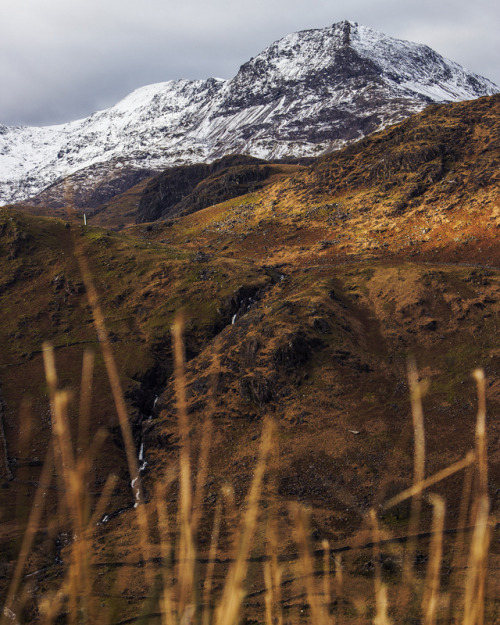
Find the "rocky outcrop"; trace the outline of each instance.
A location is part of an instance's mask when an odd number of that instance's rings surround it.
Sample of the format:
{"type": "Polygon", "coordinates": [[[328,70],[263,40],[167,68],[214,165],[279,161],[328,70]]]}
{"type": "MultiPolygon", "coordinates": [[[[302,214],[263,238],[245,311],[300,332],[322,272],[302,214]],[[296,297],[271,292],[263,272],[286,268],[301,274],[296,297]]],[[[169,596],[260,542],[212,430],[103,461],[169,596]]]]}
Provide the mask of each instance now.
{"type": "Polygon", "coordinates": [[[64,179],[56,182],[30,200],[30,204],[37,206],[43,206],[54,209],[64,208],[90,211],[99,207],[114,197],[126,191],[146,178],[156,173],[154,170],[123,166],[119,161],[109,163],[100,163],[87,167],[64,179]]]}
{"type": "Polygon", "coordinates": [[[244,194],[257,189],[269,175],[269,167],[265,166],[265,161],[246,156],[227,156],[208,165],[200,164],[169,168],[151,180],[144,190],[137,212],[137,222],[141,223],[163,218],[169,218],[197,211],[209,206],[244,194]]]}
{"type": "MultiPolygon", "coordinates": [[[[499,128],[498,113],[500,105],[500,93],[477,101],[428,107],[424,112],[386,130],[319,159],[308,170],[297,176],[292,183],[298,193],[307,193],[308,201],[329,194],[333,197],[344,193],[371,189],[376,204],[392,204],[392,214],[397,217],[426,199],[425,205],[451,198],[450,191],[469,195],[479,189],[494,188],[498,175],[497,161],[499,128]]],[[[349,218],[349,212],[339,202],[322,206],[330,215],[328,219],[332,223],[349,218]]]]}

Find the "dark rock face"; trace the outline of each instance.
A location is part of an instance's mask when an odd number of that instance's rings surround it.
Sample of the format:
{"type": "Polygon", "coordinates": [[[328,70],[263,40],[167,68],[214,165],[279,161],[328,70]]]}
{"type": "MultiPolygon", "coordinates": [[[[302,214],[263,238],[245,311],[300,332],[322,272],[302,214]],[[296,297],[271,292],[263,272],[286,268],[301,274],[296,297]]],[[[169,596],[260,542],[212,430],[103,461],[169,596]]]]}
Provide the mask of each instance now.
{"type": "Polygon", "coordinates": [[[164,173],[157,176],[148,184],[143,194],[138,210],[137,223],[153,221],[162,217],[168,217],[176,215],[175,207],[187,196],[192,192],[198,183],[208,175],[209,169],[206,164],[182,166],[167,169],[164,173]]]}
{"type": "Polygon", "coordinates": [[[264,161],[251,157],[235,155],[222,158],[209,165],[200,164],[181,166],[168,169],[151,180],[144,191],[138,208],[137,223],[152,221],[162,218],[169,218],[197,211],[206,207],[249,192],[258,187],[260,183],[268,177],[269,170],[264,161]]]}
{"type": "Polygon", "coordinates": [[[250,337],[244,345],[243,350],[243,359],[245,366],[250,368],[256,365],[257,355],[261,346],[260,342],[257,337],[250,337]]]}
{"type": "Polygon", "coordinates": [[[311,346],[307,339],[299,331],[290,336],[274,350],[272,356],[274,364],[277,368],[281,368],[288,372],[295,370],[309,359],[311,354],[311,346]]]}
{"type": "Polygon", "coordinates": [[[273,399],[273,381],[265,378],[259,375],[249,375],[239,380],[240,395],[245,400],[261,406],[267,403],[273,399]]]}

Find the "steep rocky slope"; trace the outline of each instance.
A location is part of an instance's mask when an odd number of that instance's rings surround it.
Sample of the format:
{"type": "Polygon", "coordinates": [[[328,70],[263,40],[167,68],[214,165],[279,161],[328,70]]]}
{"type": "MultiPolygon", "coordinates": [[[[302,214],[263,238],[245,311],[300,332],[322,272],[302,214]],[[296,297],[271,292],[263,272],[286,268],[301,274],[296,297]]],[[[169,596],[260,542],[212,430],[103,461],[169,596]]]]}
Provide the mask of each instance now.
{"type": "Polygon", "coordinates": [[[490,82],[443,58],[425,46],[391,38],[371,29],[346,21],[324,29],[304,31],[290,35],[275,43],[242,66],[232,80],[176,81],[147,86],[132,93],[112,108],[94,114],[89,118],[54,127],[40,128],[0,128],[0,202],[21,201],[53,185],[39,200],[58,205],[64,197],[64,188],[56,183],[69,176],[77,189],[77,207],[93,207],[96,195],[106,202],[114,188],[122,190],[146,170],[158,170],[180,164],[209,162],[228,154],[241,153],[267,159],[289,156],[314,156],[335,149],[406,117],[433,102],[466,100],[497,92],[498,88],[490,82]]]}
{"type": "MultiPolygon", "coordinates": [[[[443,459],[446,427],[458,431],[458,421],[440,417],[461,404],[463,385],[453,376],[484,359],[491,380],[490,402],[497,403],[496,325],[497,321],[500,209],[498,166],[500,155],[500,95],[471,102],[432,107],[402,123],[319,160],[312,165],[258,192],[195,213],[169,224],[158,223],[148,226],[147,237],[184,246],[216,258],[218,254],[247,258],[273,267],[282,279],[255,301],[243,304],[233,324],[221,333],[219,340],[189,365],[191,412],[200,423],[208,402],[207,372],[215,350],[221,353],[220,402],[215,410],[232,440],[242,437],[235,453],[245,455],[245,431],[264,414],[272,412],[291,436],[281,462],[292,462],[279,474],[284,481],[283,493],[302,494],[305,501],[318,506],[324,495],[314,495],[315,480],[327,470],[310,457],[307,461],[313,470],[302,475],[291,459],[297,454],[312,454],[324,426],[324,434],[339,418],[348,441],[348,430],[363,431],[364,426],[391,434],[403,407],[394,399],[404,386],[406,355],[413,354],[427,374],[437,378],[427,404],[436,465],[443,459]],[[304,422],[299,450],[293,432],[304,422]],[[297,478],[287,479],[294,465],[297,478]],[[313,494],[306,494],[308,477],[313,494]]],[[[173,436],[172,405],[168,391],[163,399],[163,418],[151,425],[151,446],[161,449],[161,441],[173,436]]],[[[325,476],[319,492],[338,493],[325,476]]],[[[354,461],[340,460],[335,470],[343,474],[354,461]]],[[[342,447],[337,429],[329,456],[342,447]]],[[[359,486],[359,475],[355,471],[348,480],[359,486]]],[[[358,471],[367,459],[360,451],[358,471]]],[[[221,450],[230,443],[221,434],[221,450]]],[[[373,494],[377,491],[376,481],[367,490],[373,494]]],[[[153,455],[160,462],[162,451],[153,455]]],[[[399,467],[407,466],[398,456],[399,467]]],[[[353,438],[354,447],[363,443],[353,438]]]]}
{"type": "Polygon", "coordinates": [[[250,157],[240,156],[228,156],[209,165],[202,164],[170,168],[152,179],[144,189],[137,210],[137,223],[145,222],[188,214],[259,189],[271,183],[280,174],[285,175],[297,170],[297,166],[278,165],[250,157]]]}

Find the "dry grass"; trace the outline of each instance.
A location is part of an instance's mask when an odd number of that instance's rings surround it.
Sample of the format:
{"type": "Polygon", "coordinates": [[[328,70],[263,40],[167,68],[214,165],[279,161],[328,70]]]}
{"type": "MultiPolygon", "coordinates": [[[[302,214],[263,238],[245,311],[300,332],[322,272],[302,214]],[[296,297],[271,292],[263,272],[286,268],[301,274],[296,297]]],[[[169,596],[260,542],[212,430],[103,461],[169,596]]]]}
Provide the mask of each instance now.
{"type": "MultiPolygon", "coordinates": [[[[282,542],[277,502],[270,496],[263,514],[264,486],[276,428],[271,419],[264,420],[258,456],[244,506],[238,514],[233,556],[222,575],[215,575],[221,526],[225,518],[233,515],[231,496],[218,498],[213,510],[211,539],[204,567],[196,538],[201,524],[211,522],[203,514],[203,501],[209,465],[213,402],[207,412],[199,458],[194,458],[187,410],[182,316],[177,317],[172,329],[175,361],[175,385],[180,443],[178,464],[157,480],[155,494],[146,501],[119,377],[97,296],[84,257],[79,259],[120,422],[136,506],[128,515],[135,523],[142,566],[137,569],[146,597],[139,605],[137,614],[124,620],[116,607],[101,604],[93,557],[98,522],[105,512],[117,478],[110,476],[99,498],[92,502],[87,489],[94,459],[105,436],[100,430],[91,437],[88,431],[94,356],[87,352],[83,362],[79,411],[79,424],[75,445],[67,414],[73,398],[67,390],[59,389],[54,352],[50,345],[43,346],[46,377],[50,393],[53,442],[46,459],[0,620],[0,624],[31,622],[43,624],[67,623],[71,625],[139,622],[166,625],[234,625],[250,618],[268,625],[307,623],[315,625],[414,623],[480,625],[488,622],[485,612],[490,537],[493,523],[488,496],[485,381],[483,371],[474,372],[478,387],[478,412],[476,430],[476,448],[459,461],[431,476],[425,477],[425,440],[421,399],[424,391],[414,364],[408,367],[414,429],[414,477],[412,487],[380,505],[380,513],[411,498],[411,513],[401,575],[387,583],[382,568],[382,548],[388,537],[374,508],[365,522],[371,529],[371,556],[373,584],[365,579],[361,584],[364,600],[350,601],[349,592],[361,583],[344,563],[338,549],[324,541],[318,555],[312,548],[307,509],[292,505],[287,523],[293,527],[297,550],[296,569],[288,580],[284,578],[286,555],[282,542]],[[54,481],[60,491],[57,514],[50,515],[72,537],[64,555],[63,575],[41,594],[27,583],[27,566],[42,520],[47,491],[54,481]],[[426,493],[430,487],[465,469],[458,529],[465,529],[469,517],[472,529],[464,575],[459,572],[466,548],[466,532],[458,532],[454,547],[454,586],[441,591],[446,505],[442,497],[426,493]],[[261,559],[265,601],[249,615],[246,611],[249,567],[256,536],[264,537],[265,554],[261,559]],[[434,511],[425,576],[420,575],[413,569],[423,498],[428,497],[434,511]],[[284,589],[290,582],[301,601],[297,604],[284,597],[284,589]],[[177,487],[178,510],[170,509],[169,495],[177,487]]],[[[119,577],[115,583],[116,593],[121,593],[119,577]]]]}

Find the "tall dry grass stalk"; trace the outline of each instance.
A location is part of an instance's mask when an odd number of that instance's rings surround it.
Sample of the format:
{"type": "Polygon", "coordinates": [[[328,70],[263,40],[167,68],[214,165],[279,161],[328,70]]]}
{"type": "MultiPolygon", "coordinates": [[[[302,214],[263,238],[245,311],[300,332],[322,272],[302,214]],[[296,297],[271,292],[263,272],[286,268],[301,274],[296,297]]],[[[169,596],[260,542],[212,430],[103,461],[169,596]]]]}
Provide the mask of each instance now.
{"type": "Polygon", "coordinates": [[[291,506],[291,510],[295,523],[295,531],[296,541],[299,548],[299,562],[300,570],[303,576],[307,599],[311,612],[311,621],[312,625],[327,625],[329,621],[328,613],[323,604],[319,599],[319,595],[315,583],[315,566],[309,543],[309,539],[310,533],[309,529],[308,514],[304,508],[296,504],[291,506]]]}
{"type": "Polygon", "coordinates": [[[187,409],[184,346],[183,340],[184,322],[183,314],[178,314],[172,327],[174,354],[175,388],[179,432],[180,436],[180,451],[179,466],[180,474],[179,497],[179,514],[178,521],[180,532],[178,551],[179,607],[180,616],[189,613],[196,601],[194,596],[195,562],[196,552],[193,538],[192,515],[192,495],[190,445],[190,436],[187,409]]]}
{"type": "MultiPolygon", "coordinates": [[[[451,592],[454,622],[458,622],[458,597],[463,594],[462,625],[483,625],[486,586],[487,562],[490,534],[488,486],[488,466],[486,436],[486,388],[483,370],[477,370],[473,372],[477,383],[478,405],[475,438],[475,450],[468,453],[465,458],[449,466],[426,479],[423,476],[423,461],[420,456],[423,442],[417,442],[423,435],[423,424],[419,425],[421,414],[421,398],[418,392],[412,391],[412,409],[415,437],[415,476],[419,475],[421,479],[414,479],[414,485],[382,504],[382,510],[387,510],[410,498],[414,501],[428,488],[442,481],[461,470],[466,469],[459,514],[457,538],[454,545],[452,567],[459,571],[461,555],[464,545],[464,533],[459,530],[465,530],[472,488],[473,468],[476,467],[478,495],[471,508],[471,517],[470,522],[474,529],[470,546],[464,591],[460,591],[460,582],[458,574],[454,572],[453,580],[455,585],[451,592]]],[[[430,497],[434,509],[432,535],[429,560],[422,602],[422,607],[425,625],[432,625],[436,624],[439,595],[439,572],[443,553],[444,501],[435,495],[430,497]]],[[[413,509],[409,529],[410,542],[416,533],[413,518],[414,510],[420,510],[421,503],[413,509]]],[[[418,382],[416,370],[409,369],[410,385],[413,389],[418,382]]],[[[404,590],[405,606],[409,587],[405,585],[404,590]]]]}
{"type": "Polygon", "coordinates": [[[486,386],[484,372],[482,369],[477,369],[472,373],[477,383],[478,403],[478,409],[476,425],[476,454],[478,466],[479,484],[479,493],[483,496],[487,496],[488,488],[488,465],[487,452],[486,429],[486,386]]]}
{"type": "Polygon", "coordinates": [[[197,533],[202,512],[203,495],[209,468],[209,456],[212,444],[213,428],[213,416],[215,412],[218,378],[220,370],[220,361],[218,345],[215,345],[214,353],[212,361],[212,369],[210,389],[209,401],[202,428],[200,450],[197,466],[195,492],[194,490],[193,509],[191,523],[193,537],[197,533]]]}
{"type": "Polygon", "coordinates": [[[486,386],[484,373],[482,369],[476,369],[473,374],[477,384],[478,402],[478,410],[476,424],[476,449],[478,484],[478,495],[473,506],[473,523],[474,529],[471,541],[468,562],[464,602],[464,608],[463,625],[483,625],[488,553],[490,540],[490,528],[488,486],[488,466],[486,432],[486,386]]]}
{"type": "Polygon", "coordinates": [[[381,509],[386,511],[398,505],[404,501],[411,498],[415,495],[421,493],[428,488],[435,485],[453,475],[472,465],[475,461],[476,455],[471,451],[466,454],[465,458],[452,464],[431,476],[396,495],[382,504],[381,509]]]}
{"type": "Polygon", "coordinates": [[[458,530],[453,549],[452,571],[454,572],[458,570],[463,553],[465,541],[465,530],[467,523],[472,493],[472,489],[474,469],[474,465],[470,464],[464,471],[464,477],[462,491],[457,528],[458,530]]]}
{"type": "Polygon", "coordinates": [[[323,539],[322,543],[323,553],[323,600],[326,610],[328,611],[331,604],[331,582],[330,559],[330,546],[329,541],[323,539]]]}
{"type": "Polygon", "coordinates": [[[417,487],[411,496],[410,517],[408,528],[409,539],[404,550],[402,567],[403,581],[398,603],[398,615],[401,619],[408,608],[411,598],[413,567],[417,543],[415,537],[419,529],[422,506],[422,491],[416,486],[425,480],[425,432],[422,399],[426,390],[426,385],[420,381],[415,359],[409,359],[407,365],[407,375],[409,384],[413,439],[413,486],[417,487]]]}
{"type": "Polygon", "coordinates": [[[257,464],[254,473],[242,518],[234,564],[231,566],[220,602],[216,612],[216,625],[235,625],[239,620],[242,603],[245,595],[244,586],[245,577],[248,567],[248,559],[253,538],[256,530],[259,508],[259,499],[261,494],[264,477],[273,440],[274,426],[270,420],[266,420],[263,430],[261,440],[257,464]]]}
{"type": "Polygon", "coordinates": [[[159,536],[160,542],[160,550],[162,561],[162,578],[163,582],[160,600],[160,606],[162,625],[173,625],[176,621],[172,584],[173,575],[172,554],[172,546],[170,540],[168,513],[166,501],[166,494],[170,485],[170,480],[164,480],[159,482],[157,486],[156,497],[159,536]]]}
{"type": "Polygon", "coordinates": [[[267,523],[266,542],[266,552],[268,560],[264,564],[265,569],[264,573],[266,585],[266,621],[272,625],[282,625],[283,621],[281,589],[282,577],[282,570],[278,560],[278,555],[280,548],[278,536],[278,520],[275,497],[273,496],[268,507],[269,514],[267,523]]]}
{"type": "Polygon", "coordinates": [[[467,577],[465,589],[463,617],[463,625],[484,625],[484,606],[488,551],[490,539],[489,512],[489,501],[487,495],[480,495],[476,507],[476,515],[470,548],[467,571],[467,577]]]}
{"type": "Polygon", "coordinates": [[[429,555],[426,578],[422,603],[423,621],[424,625],[436,625],[437,620],[437,612],[439,601],[440,575],[443,549],[443,536],[445,513],[445,500],[437,495],[430,494],[429,499],[433,507],[433,520],[431,532],[432,536],[429,551],[429,555]]]}
{"type": "Polygon", "coordinates": [[[273,611],[274,601],[273,582],[271,572],[271,565],[269,561],[265,561],[263,567],[264,579],[266,591],[265,594],[265,609],[266,625],[273,625],[273,611]]]}
{"type": "MultiPolygon", "coordinates": [[[[66,605],[68,624],[77,625],[93,621],[92,582],[91,561],[93,525],[96,521],[96,515],[91,516],[87,485],[90,478],[89,474],[93,456],[102,441],[102,433],[98,432],[86,450],[78,449],[76,453],[73,448],[68,413],[71,395],[68,391],[58,390],[57,375],[53,347],[45,343],[43,350],[45,368],[50,397],[53,443],[44,465],[28,522],[13,578],[9,590],[1,622],[9,615],[16,620],[23,607],[21,602],[15,600],[24,568],[36,534],[39,529],[47,493],[55,468],[63,498],[59,501],[65,512],[64,527],[69,530],[73,538],[70,546],[65,577],[59,591],[40,603],[42,622],[50,624],[56,619],[62,607],[66,605]]],[[[111,475],[95,508],[97,514],[104,509],[115,482],[111,475]]]]}
{"type": "Polygon", "coordinates": [[[0,615],[0,625],[5,625],[15,619],[17,620],[17,615],[22,612],[26,598],[26,595],[19,596],[20,587],[22,576],[26,563],[31,551],[35,537],[40,525],[40,521],[43,514],[47,491],[52,480],[53,460],[51,450],[49,450],[46,457],[33,503],[24,534],[16,564],[3,609],[0,615]]]}
{"type": "MultiPolygon", "coordinates": [[[[475,434],[475,464],[471,464],[465,471],[458,522],[458,530],[464,530],[468,524],[478,529],[477,522],[481,497],[488,499],[488,468],[486,430],[486,384],[483,370],[477,369],[472,373],[477,385],[478,407],[475,434]],[[472,498],[474,482],[476,482],[478,496],[474,499],[472,498]]],[[[483,581],[478,582],[479,598],[471,588],[474,584],[470,574],[470,562],[471,556],[465,553],[465,531],[458,531],[453,550],[451,589],[451,598],[452,612],[455,618],[458,619],[460,601],[464,587],[468,588],[468,593],[464,599],[467,604],[471,601],[483,601],[484,586],[483,581]],[[466,576],[462,575],[464,570],[467,572],[466,576]]],[[[464,610],[468,619],[474,618],[475,611],[470,606],[464,610]]],[[[482,562],[483,571],[480,575],[486,576],[487,562],[482,562]]],[[[476,541],[476,545],[481,543],[476,541]]]]}
{"type": "Polygon", "coordinates": [[[212,587],[215,564],[215,560],[217,552],[220,529],[222,513],[222,501],[220,496],[217,501],[212,531],[207,568],[204,581],[203,604],[203,608],[202,625],[209,625],[210,621],[210,616],[212,608],[212,587]]]}
{"type": "Polygon", "coordinates": [[[45,343],[43,351],[46,375],[49,386],[52,411],[52,429],[54,437],[54,452],[58,461],[58,472],[63,481],[69,523],[73,533],[73,541],[71,545],[71,564],[68,569],[67,585],[68,589],[68,618],[70,625],[76,625],[79,621],[79,613],[90,615],[91,594],[90,581],[90,560],[91,546],[87,529],[88,515],[86,492],[88,476],[87,471],[88,467],[78,463],[73,450],[71,433],[69,424],[68,411],[71,397],[68,391],[57,389],[57,377],[53,347],[45,343]]]}
{"type": "MultiPolygon", "coordinates": [[[[415,361],[411,359],[408,363],[408,376],[410,391],[410,395],[413,429],[414,451],[413,484],[415,486],[423,482],[425,478],[425,433],[422,400],[425,388],[423,384],[419,381],[419,377],[415,361]]],[[[417,489],[411,498],[410,520],[409,527],[409,535],[412,536],[417,534],[420,522],[422,503],[422,491],[417,489]]],[[[410,539],[407,544],[407,548],[405,551],[403,563],[403,578],[407,585],[409,585],[413,564],[415,548],[415,543],[413,539],[410,539]]]]}
{"type": "Polygon", "coordinates": [[[373,545],[372,549],[375,573],[374,574],[375,611],[374,625],[391,625],[388,614],[388,598],[386,585],[382,583],[380,560],[380,533],[378,520],[375,510],[370,510],[370,520],[372,527],[373,545]]]}
{"type": "Polygon", "coordinates": [[[335,593],[337,606],[336,617],[336,621],[337,625],[342,625],[342,612],[343,590],[343,569],[342,556],[339,554],[335,554],[335,593]]]}
{"type": "Polygon", "coordinates": [[[95,356],[93,352],[89,350],[85,350],[83,358],[80,397],[78,427],[78,435],[77,452],[80,457],[85,457],[84,451],[88,447],[90,434],[89,429],[90,416],[92,397],[92,383],[94,372],[94,368],[95,356]]]}

